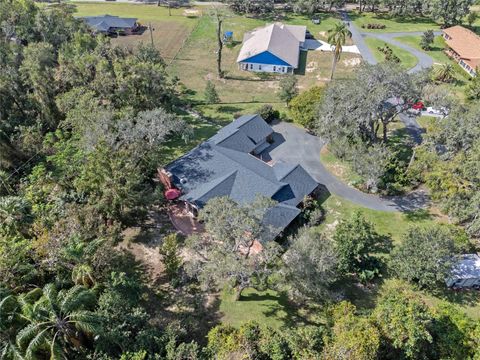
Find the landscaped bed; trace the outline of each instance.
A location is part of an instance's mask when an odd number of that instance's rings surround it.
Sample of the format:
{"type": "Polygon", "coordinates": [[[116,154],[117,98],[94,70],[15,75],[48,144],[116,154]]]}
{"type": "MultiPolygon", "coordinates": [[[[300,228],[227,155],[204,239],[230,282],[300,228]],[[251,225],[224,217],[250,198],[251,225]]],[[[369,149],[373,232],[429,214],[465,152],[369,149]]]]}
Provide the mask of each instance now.
{"type": "Polygon", "coordinates": [[[385,54],[378,49],[383,48],[387,45],[391,49],[393,54],[400,59],[400,65],[406,69],[411,69],[417,64],[418,60],[416,57],[409,52],[396,46],[389,44],[379,39],[371,37],[368,37],[364,40],[369,47],[375,57],[377,61],[381,62],[385,61],[385,54]]]}
{"type": "Polygon", "coordinates": [[[378,32],[382,33],[389,32],[405,32],[406,30],[410,32],[431,30],[430,29],[436,30],[440,28],[439,24],[426,17],[415,16],[407,17],[406,16],[400,17],[393,17],[387,14],[377,13],[378,14],[370,13],[365,13],[360,14],[356,11],[349,14],[350,17],[353,21],[362,31],[369,32],[378,32]],[[385,29],[368,29],[367,24],[380,24],[385,25],[385,29]],[[366,28],[361,28],[363,24],[366,28]]]}

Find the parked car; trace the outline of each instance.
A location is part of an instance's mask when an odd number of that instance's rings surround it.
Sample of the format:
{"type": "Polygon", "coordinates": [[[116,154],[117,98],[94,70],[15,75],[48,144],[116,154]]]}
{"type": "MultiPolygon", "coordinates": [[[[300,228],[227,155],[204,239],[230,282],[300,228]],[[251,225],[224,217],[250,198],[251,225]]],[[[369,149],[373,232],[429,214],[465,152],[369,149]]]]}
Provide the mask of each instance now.
{"type": "Polygon", "coordinates": [[[441,116],[445,116],[448,115],[449,111],[444,107],[442,107],[438,109],[436,109],[432,107],[427,107],[426,110],[427,113],[429,114],[441,116]]]}

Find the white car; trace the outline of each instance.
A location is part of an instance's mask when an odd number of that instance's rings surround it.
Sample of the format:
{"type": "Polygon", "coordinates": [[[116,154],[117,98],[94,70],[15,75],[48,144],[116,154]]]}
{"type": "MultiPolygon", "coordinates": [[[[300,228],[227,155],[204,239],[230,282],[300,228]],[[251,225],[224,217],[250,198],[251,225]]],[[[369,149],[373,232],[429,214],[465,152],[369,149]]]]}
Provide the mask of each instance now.
{"type": "Polygon", "coordinates": [[[445,116],[448,115],[448,109],[441,107],[440,109],[436,109],[432,107],[427,107],[426,110],[427,113],[429,114],[441,116],[445,116]]]}

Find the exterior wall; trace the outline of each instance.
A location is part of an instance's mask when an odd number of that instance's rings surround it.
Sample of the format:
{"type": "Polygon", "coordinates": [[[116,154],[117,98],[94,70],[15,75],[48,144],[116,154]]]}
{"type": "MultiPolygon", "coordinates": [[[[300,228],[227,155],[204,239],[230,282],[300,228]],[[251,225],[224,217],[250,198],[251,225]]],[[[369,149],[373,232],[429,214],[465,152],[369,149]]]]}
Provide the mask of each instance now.
{"type": "Polygon", "coordinates": [[[241,70],[256,72],[280,73],[282,73],[286,74],[289,73],[293,73],[293,68],[289,66],[270,65],[266,64],[250,63],[244,62],[239,64],[241,70]]]}

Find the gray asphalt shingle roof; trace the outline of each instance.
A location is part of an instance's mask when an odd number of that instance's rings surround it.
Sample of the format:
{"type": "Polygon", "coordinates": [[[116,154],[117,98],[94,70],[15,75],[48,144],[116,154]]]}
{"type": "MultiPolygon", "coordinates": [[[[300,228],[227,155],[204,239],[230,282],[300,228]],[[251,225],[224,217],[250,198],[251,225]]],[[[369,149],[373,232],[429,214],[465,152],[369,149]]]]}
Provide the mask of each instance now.
{"type": "Polygon", "coordinates": [[[101,16],[86,16],[82,18],[89,26],[99,31],[107,31],[112,28],[121,28],[119,29],[133,28],[137,22],[137,18],[124,18],[116,16],[108,15],[103,15],[101,16]]]}
{"type": "Polygon", "coordinates": [[[244,61],[252,57],[260,54],[264,52],[268,52],[289,64],[294,68],[298,67],[300,48],[300,43],[305,42],[306,26],[294,25],[287,25],[280,23],[274,23],[248,32],[244,34],[243,44],[236,62],[244,61]]]}
{"type": "Polygon", "coordinates": [[[249,115],[239,118],[220,130],[217,134],[188,153],[165,167],[172,175],[172,180],[175,186],[184,192],[181,199],[197,205],[200,209],[212,198],[223,196],[228,196],[239,204],[243,204],[253,201],[257,195],[262,195],[278,201],[277,205],[270,210],[265,217],[265,223],[277,230],[276,235],[284,229],[301,211],[295,207],[318,186],[317,182],[299,165],[295,165],[278,162],[272,166],[250,154],[257,143],[261,143],[268,136],[273,133],[272,129],[259,115],[249,115]]]}

